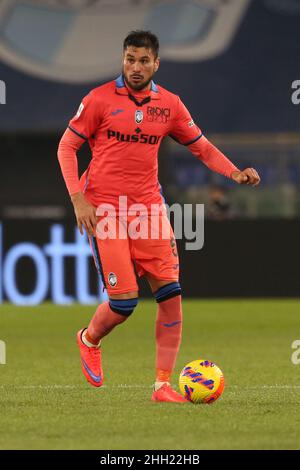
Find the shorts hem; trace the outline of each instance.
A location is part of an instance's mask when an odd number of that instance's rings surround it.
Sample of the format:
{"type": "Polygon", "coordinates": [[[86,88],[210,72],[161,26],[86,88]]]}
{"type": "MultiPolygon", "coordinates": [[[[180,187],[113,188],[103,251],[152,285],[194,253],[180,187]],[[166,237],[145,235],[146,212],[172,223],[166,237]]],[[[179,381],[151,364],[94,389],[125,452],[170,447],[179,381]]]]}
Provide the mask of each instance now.
{"type": "Polygon", "coordinates": [[[118,290],[111,289],[113,290],[111,290],[107,288],[106,290],[108,295],[113,294],[111,295],[118,294],[124,294],[135,291],[139,292],[139,290],[137,286],[134,288],[129,288],[118,290]]]}
{"type": "MultiPolygon", "coordinates": [[[[158,281],[169,281],[167,280],[179,282],[179,276],[173,278],[171,277],[158,277],[151,274],[151,276],[154,279],[158,281]]],[[[144,275],[142,276],[138,276],[141,277],[146,277],[146,275],[146,274],[150,274],[151,273],[142,274],[144,275]]]]}

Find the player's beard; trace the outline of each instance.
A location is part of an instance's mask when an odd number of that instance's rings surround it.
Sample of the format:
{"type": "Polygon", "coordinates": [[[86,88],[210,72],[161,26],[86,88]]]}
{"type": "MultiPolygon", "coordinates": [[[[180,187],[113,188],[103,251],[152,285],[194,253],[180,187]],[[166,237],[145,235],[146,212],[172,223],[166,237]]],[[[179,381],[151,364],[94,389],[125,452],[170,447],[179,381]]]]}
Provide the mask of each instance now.
{"type": "Polygon", "coordinates": [[[144,81],[139,84],[135,84],[130,82],[127,78],[123,69],[123,76],[127,86],[136,91],[140,91],[146,88],[151,81],[154,75],[154,72],[151,76],[151,77],[144,81]]]}

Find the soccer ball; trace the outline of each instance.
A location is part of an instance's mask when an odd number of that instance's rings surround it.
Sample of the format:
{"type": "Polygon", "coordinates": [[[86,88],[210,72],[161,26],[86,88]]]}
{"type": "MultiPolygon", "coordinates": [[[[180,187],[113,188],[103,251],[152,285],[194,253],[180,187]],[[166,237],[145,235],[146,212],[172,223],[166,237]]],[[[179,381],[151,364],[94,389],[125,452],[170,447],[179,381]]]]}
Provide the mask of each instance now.
{"type": "Polygon", "coordinates": [[[180,373],[179,380],[179,387],[182,394],[185,398],[194,403],[203,403],[210,404],[217,400],[223,392],[224,388],[224,377],[222,371],[213,362],[202,359],[198,359],[187,364],[180,373]]]}

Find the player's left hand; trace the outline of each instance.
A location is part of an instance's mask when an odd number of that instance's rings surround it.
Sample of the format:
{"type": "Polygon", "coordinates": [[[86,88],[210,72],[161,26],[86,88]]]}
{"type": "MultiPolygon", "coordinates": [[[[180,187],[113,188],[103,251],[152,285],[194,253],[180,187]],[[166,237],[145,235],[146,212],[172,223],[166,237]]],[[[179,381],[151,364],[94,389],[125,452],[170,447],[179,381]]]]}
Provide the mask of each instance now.
{"type": "Polygon", "coordinates": [[[233,180],[239,184],[246,184],[254,186],[257,186],[260,182],[260,178],[257,172],[254,168],[246,168],[245,170],[241,171],[234,171],[231,176],[233,180]]]}

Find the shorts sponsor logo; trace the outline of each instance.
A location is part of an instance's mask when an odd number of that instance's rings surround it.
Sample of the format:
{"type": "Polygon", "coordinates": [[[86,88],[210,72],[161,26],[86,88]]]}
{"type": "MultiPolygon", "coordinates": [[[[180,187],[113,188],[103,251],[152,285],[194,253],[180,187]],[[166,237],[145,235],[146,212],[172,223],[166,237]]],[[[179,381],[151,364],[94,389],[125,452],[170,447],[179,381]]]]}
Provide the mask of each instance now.
{"type": "Polygon", "coordinates": [[[135,113],[135,121],[138,125],[139,124],[143,121],[143,111],[139,110],[136,110],[135,113]]]}
{"type": "Polygon", "coordinates": [[[108,282],[111,287],[115,287],[117,284],[117,277],[115,273],[111,272],[110,274],[109,272],[108,278],[108,282]]]}

